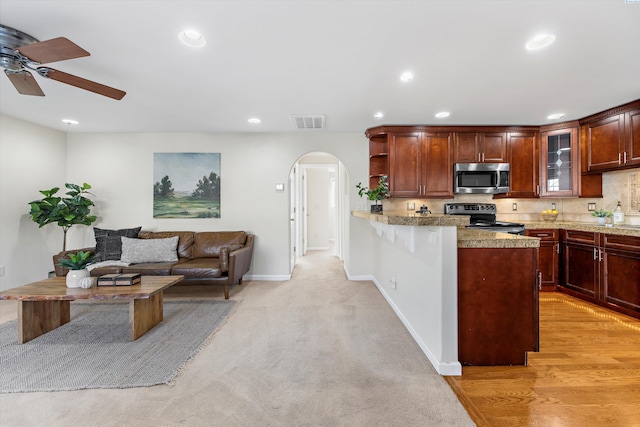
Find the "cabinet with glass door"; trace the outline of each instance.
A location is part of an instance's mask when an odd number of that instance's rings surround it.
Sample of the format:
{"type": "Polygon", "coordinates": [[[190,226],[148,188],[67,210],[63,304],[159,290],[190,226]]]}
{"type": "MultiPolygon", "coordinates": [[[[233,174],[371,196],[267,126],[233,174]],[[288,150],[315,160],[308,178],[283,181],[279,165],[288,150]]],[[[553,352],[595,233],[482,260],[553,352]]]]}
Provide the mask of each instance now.
{"type": "Polygon", "coordinates": [[[574,126],[563,128],[542,130],[541,135],[540,183],[541,181],[540,197],[570,197],[579,195],[579,184],[580,172],[578,146],[578,122],[574,126]]]}

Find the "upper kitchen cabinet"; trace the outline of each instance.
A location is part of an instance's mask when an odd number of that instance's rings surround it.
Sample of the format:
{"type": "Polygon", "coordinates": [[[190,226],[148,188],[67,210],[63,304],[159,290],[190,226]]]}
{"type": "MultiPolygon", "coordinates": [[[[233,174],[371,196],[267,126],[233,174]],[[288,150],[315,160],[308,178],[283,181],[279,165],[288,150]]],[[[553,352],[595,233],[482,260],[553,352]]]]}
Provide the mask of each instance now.
{"type": "Polygon", "coordinates": [[[454,160],[455,163],[507,163],[507,132],[457,132],[455,137],[454,160]]]}
{"type": "Polygon", "coordinates": [[[585,153],[583,160],[586,162],[584,166],[585,172],[592,172],[609,171],[640,166],[640,99],[580,120],[581,145],[585,153]]]}
{"type": "Polygon", "coordinates": [[[579,156],[578,121],[550,126],[542,127],[541,138],[540,163],[540,197],[570,197],[579,195],[579,179],[580,175],[579,156]]]}
{"type": "Polygon", "coordinates": [[[405,132],[395,132],[390,134],[390,152],[389,156],[390,166],[389,184],[392,197],[403,198],[433,197],[438,198],[453,198],[453,169],[451,143],[452,137],[450,132],[429,132],[411,131],[407,128],[405,132]]]}
{"type": "Polygon", "coordinates": [[[388,134],[378,134],[380,135],[371,136],[369,140],[369,188],[374,188],[378,186],[380,177],[389,175],[389,151],[388,134]]]}
{"type": "MultiPolygon", "coordinates": [[[[509,132],[507,135],[508,161],[510,164],[510,190],[506,197],[523,198],[535,198],[539,196],[539,134],[535,131],[526,131],[522,132],[509,132]]],[[[499,194],[494,197],[498,198],[499,194]]]]}

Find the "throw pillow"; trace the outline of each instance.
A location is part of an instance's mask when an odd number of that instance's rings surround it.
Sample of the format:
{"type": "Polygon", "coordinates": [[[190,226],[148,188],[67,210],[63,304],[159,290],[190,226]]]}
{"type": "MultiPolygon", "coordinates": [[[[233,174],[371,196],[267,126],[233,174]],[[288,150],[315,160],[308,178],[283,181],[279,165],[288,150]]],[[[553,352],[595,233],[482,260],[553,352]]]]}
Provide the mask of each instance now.
{"type": "Polygon", "coordinates": [[[131,238],[137,238],[142,227],[115,230],[103,229],[94,227],[94,233],[96,241],[96,251],[94,261],[99,262],[113,260],[120,260],[121,256],[121,241],[120,237],[124,236],[131,238]]]}
{"type": "Polygon", "coordinates": [[[134,239],[125,237],[121,237],[122,243],[122,252],[121,261],[131,263],[174,262],[178,260],[177,251],[177,247],[179,236],[169,238],[153,239],[134,239]]]}

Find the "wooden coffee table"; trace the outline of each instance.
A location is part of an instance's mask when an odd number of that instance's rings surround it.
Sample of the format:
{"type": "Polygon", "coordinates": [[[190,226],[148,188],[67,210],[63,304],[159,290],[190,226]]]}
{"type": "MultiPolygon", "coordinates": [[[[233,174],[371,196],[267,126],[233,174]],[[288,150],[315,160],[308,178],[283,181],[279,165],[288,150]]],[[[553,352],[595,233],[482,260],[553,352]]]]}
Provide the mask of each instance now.
{"type": "Polygon", "coordinates": [[[94,286],[88,289],[76,288],[66,288],[66,277],[58,277],[47,279],[4,291],[0,292],[0,300],[18,300],[18,343],[25,343],[70,321],[70,301],[77,300],[129,300],[129,310],[130,336],[132,341],[137,339],[163,320],[163,291],[181,281],[185,276],[142,276],[141,284],[130,286],[94,286]]]}

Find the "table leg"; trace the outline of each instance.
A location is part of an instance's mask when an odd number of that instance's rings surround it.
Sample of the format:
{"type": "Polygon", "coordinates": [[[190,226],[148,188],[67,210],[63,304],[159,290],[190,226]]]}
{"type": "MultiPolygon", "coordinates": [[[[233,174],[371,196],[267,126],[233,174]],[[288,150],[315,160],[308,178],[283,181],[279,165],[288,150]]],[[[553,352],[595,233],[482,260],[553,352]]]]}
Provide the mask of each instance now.
{"type": "Polygon", "coordinates": [[[56,328],[70,321],[70,301],[19,301],[18,308],[18,342],[22,344],[27,342],[56,328]]]}
{"type": "Polygon", "coordinates": [[[159,292],[146,299],[131,299],[129,305],[130,327],[130,336],[132,341],[137,339],[163,320],[163,293],[159,292]]]}

